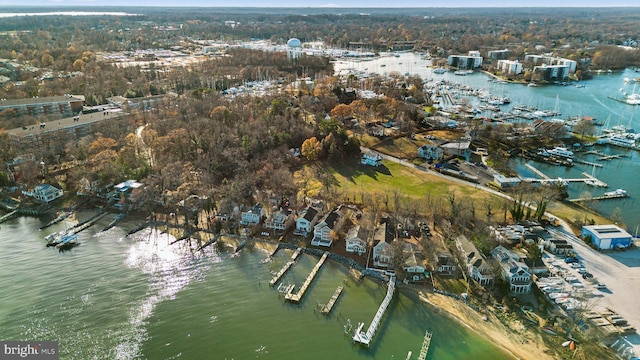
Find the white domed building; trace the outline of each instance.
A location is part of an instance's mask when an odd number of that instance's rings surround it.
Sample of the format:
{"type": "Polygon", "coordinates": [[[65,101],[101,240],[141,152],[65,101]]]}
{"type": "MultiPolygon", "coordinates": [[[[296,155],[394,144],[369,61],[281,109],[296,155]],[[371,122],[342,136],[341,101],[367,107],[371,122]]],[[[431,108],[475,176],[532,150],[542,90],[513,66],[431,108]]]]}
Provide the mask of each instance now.
{"type": "Polygon", "coordinates": [[[302,47],[302,45],[300,40],[296,38],[292,38],[287,41],[287,55],[288,59],[296,59],[300,56],[302,47]]]}

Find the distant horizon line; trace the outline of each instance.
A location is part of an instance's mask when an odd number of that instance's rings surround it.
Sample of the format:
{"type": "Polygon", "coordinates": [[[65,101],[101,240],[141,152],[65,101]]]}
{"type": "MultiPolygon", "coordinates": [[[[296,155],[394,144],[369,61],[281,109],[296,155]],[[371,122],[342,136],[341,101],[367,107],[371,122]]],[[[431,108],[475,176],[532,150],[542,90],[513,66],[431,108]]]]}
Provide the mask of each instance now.
{"type": "Polygon", "coordinates": [[[512,8],[519,9],[547,9],[551,8],[556,9],[580,8],[584,9],[629,8],[640,9],[640,5],[605,5],[599,6],[595,5],[585,6],[581,5],[545,6],[450,6],[426,6],[422,7],[418,6],[409,6],[405,7],[401,6],[392,7],[386,6],[348,7],[336,5],[304,6],[232,6],[217,5],[215,6],[201,5],[128,5],[124,6],[120,5],[77,4],[61,4],[23,5],[12,4],[8,5],[0,5],[0,9],[15,8],[93,8],[117,8],[121,9],[126,8],[204,8],[245,9],[262,9],[266,8],[273,9],[366,9],[471,9],[475,8],[490,9],[508,9],[512,8]]]}

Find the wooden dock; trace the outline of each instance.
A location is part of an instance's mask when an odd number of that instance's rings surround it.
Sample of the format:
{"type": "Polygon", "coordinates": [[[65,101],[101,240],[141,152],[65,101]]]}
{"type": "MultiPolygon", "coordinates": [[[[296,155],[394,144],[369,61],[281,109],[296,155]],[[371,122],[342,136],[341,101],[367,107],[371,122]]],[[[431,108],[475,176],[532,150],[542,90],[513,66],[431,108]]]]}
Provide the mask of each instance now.
{"type": "Polygon", "coordinates": [[[525,163],[525,166],[530,170],[543,179],[550,179],[549,177],[533,166],[528,163],[525,163]]]}
{"type": "Polygon", "coordinates": [[[270,281],[270,286],[274,286],[282,277],[296,261],[302,250],[301,248],[297,248],[295,252],[294,252],[290,261],[285,264],[281,270],[277,273],[275,275],[270,281]]]}
{"type": "Polygon", "coordinates": [[[331,311],[334,305],[341,294],[344,288],[343,286],[338,286],[338,287],[331,298],[329,302],[322,307],[321,312],[324,315],[328,315],[331,311]]]}
{"type": "Polygon", "coordinates": [[[601,164],[595,163],[579,159],[575,159],[574,162],[583,164],[591,166],[598,167],[602,168],[604,166],[601,164]]]}
{"type": "Polygon", "coordinates": [[[596,200],[618,199],[628,197],[628,195],[626,194],[618,194],[614,195],[610,195],[596,196],[589,198],[581,198],[571,199],[568,201],[574,202],[578,202],[596,200]]]}
{"type": "Polygon", "coordinates": [[[302,286],[300,288],[297,293],[293,294],[293,287],[285,296],[285,300],[292,302],[299,303],[310,285],[322,266],[329,253],[325,252],[306,279],[302,286]]]}
{"type": "Polygon", "coordinates": [[[424,338],[423,343],[418,360],[425,360],[429,350],[430,344],[432,337],[432,333],[428,332],[427,330],[424,338]]]}
{"type": "Polygon", "coordinates": [[[8,220],[17,214],[18,212],[19,211],[15,210],[9,213],[8,213],[0,218],[0,224],[8,220]]]}
{"type": "Polygon", "coordinates": [[[388,286],[387,293],[384,299],[374,317],[367,331],[363,332],[364,323],[360,323],[353,337],[353,341],[364,344],[369,346],[385,312],[387,308],[393,297],[395,286],[395,276],[392,276],[389,281],[388,286]]]}

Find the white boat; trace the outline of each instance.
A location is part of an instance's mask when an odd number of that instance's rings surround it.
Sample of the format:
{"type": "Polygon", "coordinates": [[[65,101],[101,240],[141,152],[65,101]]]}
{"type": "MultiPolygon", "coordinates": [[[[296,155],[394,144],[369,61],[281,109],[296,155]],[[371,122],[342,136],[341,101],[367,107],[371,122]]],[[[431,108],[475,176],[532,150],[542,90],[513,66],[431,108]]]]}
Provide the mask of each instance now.
{"type": "Polygon", "coordinates": [[[538,87],[538,84],[534,83],[530,83],[529,82],[528,87],[538,87]]]}
{"type": "Polygon", "coordinates": [[[466,76],[468,74],[466,70],[456,70],[454,73],[454,75],[462,76],[466,76]]]}
{"type": "Polygon", "coordinates": [[[636,144],[635,140],[627,138],[622,135],[613,135],[609,137],[608,142],[609,144],[621,147],[630,148],[635,148],[636,144]]]}
{"type": "Polygon", "coordinates": [[[620,189],[616,189],[615,191],[607,192],[604,193],[604,196],[609,197],[623,197],[627,196],[627,194],[626,190],[620,189]]]}
{"type": "Polygon", "coordinates": [[[564,147],[556,147],[550,150],[547,150],[547,153],[552,156],[562,157],[565,158],[569,159],[573,159],[574,155],[574,153],[566,148],[564,147]]]}
{"type": "Polygon", "coordinates": [[[636,93],[632,93],[634,94],[629,95],[625,98],[625,102],[630,105],[640,105],[640,94],[636,93]]]}

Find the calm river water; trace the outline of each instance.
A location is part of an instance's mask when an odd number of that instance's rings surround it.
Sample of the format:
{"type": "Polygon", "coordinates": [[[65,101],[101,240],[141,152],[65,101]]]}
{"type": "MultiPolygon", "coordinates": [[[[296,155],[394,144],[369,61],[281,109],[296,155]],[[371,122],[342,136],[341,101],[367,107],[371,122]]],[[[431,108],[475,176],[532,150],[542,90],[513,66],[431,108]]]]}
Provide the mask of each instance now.
{"type": "MultiPolygon", "coordinates": [[[[465,76],[457,76],[450,72],[443,74],[435,74],[430,67],[432,62],[415,53],[400,53],[397,57],[389,54],[369,61],[336,61],[335,68],[337,73],[344,73],[350,70],[371,73],[387,74],[394,72],[419,75],[424,80],[446,80],[468,85],[477,89],[486,89],[497,95],[509,96],[512,100],[511,105],[501,107],[503,112],[511,110],[515,105],[531,105],[539,109],[558,110],[563,114],[559,118],[581,115],[592,117],[604,123],[608,122],[608,127],[623,125],[640,132],[640,106],[628,105],[608,98],[608,96],[620,97],[624,93],[640,92],[640,85],[626,84],[625,78],[633,79],[640,77],[640,73],[629,69],[621,72],[607,73],[596,75],[593,79],[581,82],[585,86],[581,88],[555,85],[535,87],[530,87],[520,84],[499,84],[488,81],[491,77],[478,71],[465,76]]],[[[541,163],[531,162],[531,164],[552,178],[583,178],[582,172],[592,174],[609,185],[608,189],[590,187],[581,183],[571,183],[568,187],[570,198],[578,198],[586,191],[595,196],[620,188],[628,191],[629,197],[625,199],[605,200],[593,205],[599,212],[609,216],[619,207],[623,223],[633,234],[640,225],[640,203],[636,203],[635,199],[640,199],[640,187],[637,180],[640,173],[640,152],[616,147],[597,146],[593,149],[608,154],[619,154],[623,157],[605,162],[597,160],[597,156],[577,153],[577,159],[603,164],[602,168],[581,164],[577,164],[571,168],[552,166],[541,163]]],[[[523,177],[538,177],[525,167],[523,161],[515,160],[512,165],[523,177]]]]}
{"type": "MultiPolygon", "coordinates": [[[[344,324],[363,322],[368,326],[386,292],[386,286],[366,279],[358,284],[348,275],[348,268],[329,261],[325,263],[300,306],[284,303],[275,289],[268,285],[271,271],[277,271],[291,257],[291,250],[281,250],[267,263],[268,251],[248,247],[234,255],[229,248],[208,247],[204,253],[193,254],[180,244],[169,245],[171,237],[146,229],[130,237],[124,237],[126,230],[117,227],[105,232],[95,234],[109,222],[109,217],[80,234],[81,245],[64,253],[45,246],[44,235],[73,224],[72,220],[43,231],[38,231],[44,220],[28,217],[21,217],[2,224],[0,230],[0,340],[59,340],[62,359],[405,359],[410,350],[417,359],[426,329],[434,333],[428,359],[507,359],[511,357],[459,324],[419,301],[410,293],[397,292],[370,349],[356,346],[344,332],[344,324]],[[325,317],[316,311],[317,302],[326,303],[338,285],[346,286],[331,315],[325,317]]],[[[300,286],[319,258],[303,254],[284,278],[284,282],[300,286]]],[[[79,214],[80,221],[88,218],[91,214],[79,214]]]]}

